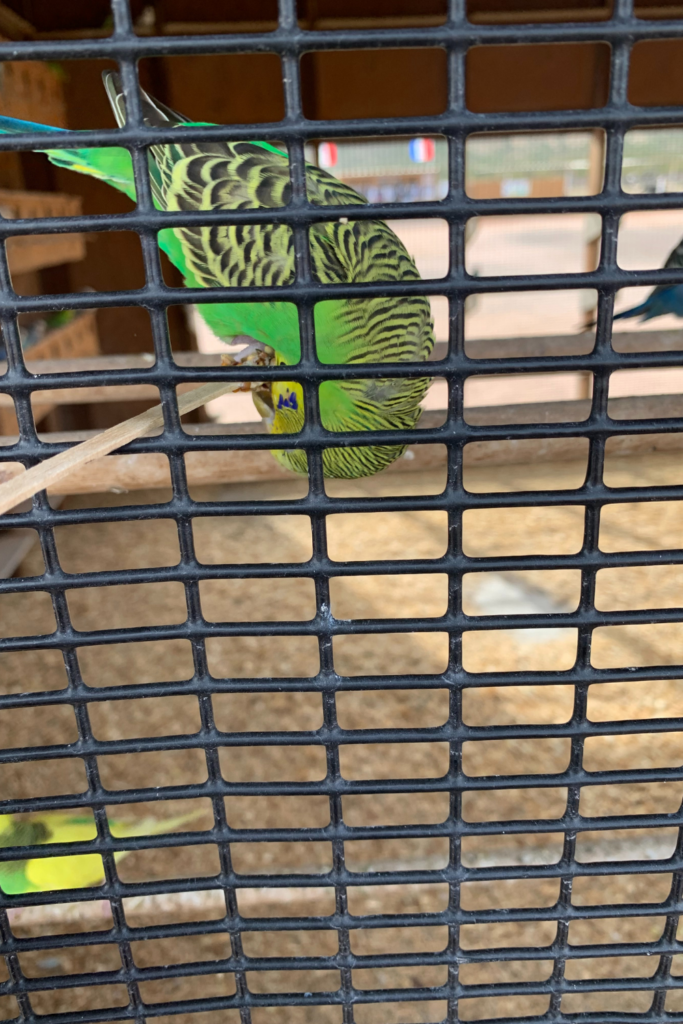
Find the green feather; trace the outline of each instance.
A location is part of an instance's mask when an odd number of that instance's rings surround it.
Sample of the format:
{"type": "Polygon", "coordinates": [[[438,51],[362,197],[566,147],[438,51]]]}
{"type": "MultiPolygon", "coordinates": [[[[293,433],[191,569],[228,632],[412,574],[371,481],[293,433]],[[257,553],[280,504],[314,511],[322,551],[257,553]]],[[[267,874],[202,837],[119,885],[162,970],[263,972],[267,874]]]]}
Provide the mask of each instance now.
{"type": "MultiPolygon", "coordinates": [[[[288,155],[266,142],[178,143],[149,147],[150,185],[156,207],[169,211],[281,209],[291,201],[288,155]]],[[[286,286],[296,280],[292,230],[283,224],[239,225],[227,224],[166,229],[159,233],[159,245],[179,269],[189,287],[286,286]]],[[[323,364],[419,362],[427,359],[435,342],[428,298],[416,296],[317,302],[314,313],[317,354],[323,364]]],[[[340,219],[313,225],[308,235],[313,276],[321,283],[395,282],[420,280],[418,270],[400,240],[383,221],[340,219]]],[[[415,428],[429,378],[402,380],[388,376],[376,380],[326,381],[319,386],[322,426],[334,432],[415,428]]],[[[292,302],[284,302],[204,303],[196,307],[212,331],[225,340],[244,334],[275,349],[278,364],[295,365],[301,356],[297,308],[292,302]]],[[[125,149],[44,150],[53,163],[105,180],[135,199],[131,157],[125,149]]],[[[279,382],[254,394],[254,399],[272,434],[299,432],[304,424],[303,393],[300,384],[279,382]]],[[[401,444],[363,447],[329,447],[322,456],[326,476],[363,477],[385,468],[405,450],[401,444]]],[[[366,199],[322,169],[307,164],[306,182],[309,201],[318,206],[363,205],[366,199]]],[[[151,125],[197,125],[142,93],[145,122],[151,125]]],[[[115,75],[105,72],[105,86],[119,125],[125,123],[125,104],[115,75]]],[[[304,451],[273,451],[280,464],[306,474],[307,460],[304,451]]],[[[0,131],[11,130],[11,119],[0,118],[0,131]]]]}
{"type": "Polygon", "coordinates": [[[93,177],[106,182],[121,191],[134,201],[136,196],[131,155],[128,150],[118,147],[103,147],[101,148],[64,150],[56,149],[43,150],[54,165],[93,177]]]}

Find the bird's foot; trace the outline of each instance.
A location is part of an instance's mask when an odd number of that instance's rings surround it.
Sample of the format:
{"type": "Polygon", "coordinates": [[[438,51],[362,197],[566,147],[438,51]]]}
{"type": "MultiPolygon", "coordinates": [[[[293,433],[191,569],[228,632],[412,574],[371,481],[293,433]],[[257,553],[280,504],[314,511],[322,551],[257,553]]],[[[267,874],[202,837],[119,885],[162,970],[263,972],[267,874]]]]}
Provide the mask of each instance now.
{"type": "Polygon", "coordinates": [[[274,356],[274,350],[269,346],[246,335],[233,338],[233,344],[244,344],[243,348],[235,354],[223,354],[222,359],[222,365],[242,365],[246,363],[257,365],[269,365],[274,356]]]}
{"type": "MultiPolygon", "coordinates": [[[[221,366],[242,366],[246,365],[261,366],[269,366],[274,360],[274,349],[246,335],[237,337],[233,340],[238,343],[245,342],[245,347],[235,354],[227,353],[221,354],[221,366]]],[[[258,382],[245,382],[239,390],[249,391],[263,386],[258,382]]]]}

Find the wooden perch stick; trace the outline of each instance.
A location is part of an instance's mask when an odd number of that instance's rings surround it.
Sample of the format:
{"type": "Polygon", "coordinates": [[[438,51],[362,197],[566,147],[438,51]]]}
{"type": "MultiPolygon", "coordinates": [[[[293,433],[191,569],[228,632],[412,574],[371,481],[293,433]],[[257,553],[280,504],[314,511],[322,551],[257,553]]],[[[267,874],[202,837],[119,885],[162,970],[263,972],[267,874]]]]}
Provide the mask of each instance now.
{"type": "MultiPolygon", "coordinates": [[[[42,462],[16,477],[0,485],[0,514],[4,514],[35,494],[51,485],[72,471],[96,459],[107,455],[131,441],[163,425],[163,407],[158,405],[83,442],[42,462]]],[[[244,383],[223,383],[217,384],[206,384],[178,397],[178,410],[181,415],[188,413],[225,394],[244,389],[244,383]]]]}

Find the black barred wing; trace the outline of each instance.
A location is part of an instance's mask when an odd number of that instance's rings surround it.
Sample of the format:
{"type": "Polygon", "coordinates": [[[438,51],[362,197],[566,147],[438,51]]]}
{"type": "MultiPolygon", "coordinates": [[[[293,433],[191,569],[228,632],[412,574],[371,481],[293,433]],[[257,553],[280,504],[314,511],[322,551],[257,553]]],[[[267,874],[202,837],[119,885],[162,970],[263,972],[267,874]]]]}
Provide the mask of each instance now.
{"type": "MultiPolygon", "coordinates": [[[[291,196],[288,156],[261,144],[243,142],[231,144],[185,144],[154,148],[165,209],[181,211],[255,209],[278,209],[287,205],[291,196]]],[[[393,297],[319,304],[320,317],[334,320],[333,330],[321,330],[320,358],[329,363],[360,361],[386,362],[426,359],[434,344],[429,301],[423,297],[401,298],[393,297]]],[[[188,282],[206,286],[251,286],[285,285],[293,282],[295,273],[292,232],[288,225],[233,225],[229,224],[176,229],[186,258],[188,282]]],[[[309,238],[314,276],[323,283],[389,282],[419,280],[417,268],[399,238],[382,220],[354,220],[343,216],[311,226],[309,238]]],[[[352,189],[322,169],[307,166],[307,193],[314,206],[363,205],[367,202],[352,189]]]]}
{"type": "MultiPolygon", "coordinates": [[[[156,147],[153,152],[160,176],[162,204],[165,209],[182,211],[251,209],[258,208],[277,209],[288,205],[291,195],[288,156],[257,143],[211,144],[201,143],[156,147]]],[[[288,225],[227,225],[177,229],[186,256],[188,273],[202,286],[284,285],[294,281],[294,255],[292,233],[288,225]]],[[[365,201],[353,190],[316,168],[309,167],[309,193],[323,203],[361,203],[365,201]]],[[[342,266],[337,264],[335,280],[345,280],[342,266]]]]}
{"type": "MultiPolygon", "coordinates": [[[[204,144],[162,147],[154,154],[162,181],[164,209],[183,211],[209,210],[213,211],[261,208],[281,208],[289,202],[290,186],[287,157],[250,143],[228,144],[204,144]]],[[[294,255],[291,229],[286,225],[237,225],[227,224],[175,229],[185,253],[188,280],[207,287],[215,286],[284,285],[294,281],[294,255]]]]}
{"type": "MultiPolygon", "coordinates": [[[[329,344],[318,353],[323,361],[333,363],[419,361],[428,358],[434,343],[431,310],[428,298],[421,296],[399,296],[394,295],[362,299],[349,299],[342,305],[331,303],[319,303],[320,317],[329,306],[329,315],[335,319],[335,332],[315,332],[321,337],[329,337],[329,344]]],[[[311,232],[311,246],[314,269],[317,279],[328,284],[335,281],[364,282],[394,282],[419,280],[420,276],[414,262],[397,236],[383,221],[328,222],[315,226],[311,232]]]]}

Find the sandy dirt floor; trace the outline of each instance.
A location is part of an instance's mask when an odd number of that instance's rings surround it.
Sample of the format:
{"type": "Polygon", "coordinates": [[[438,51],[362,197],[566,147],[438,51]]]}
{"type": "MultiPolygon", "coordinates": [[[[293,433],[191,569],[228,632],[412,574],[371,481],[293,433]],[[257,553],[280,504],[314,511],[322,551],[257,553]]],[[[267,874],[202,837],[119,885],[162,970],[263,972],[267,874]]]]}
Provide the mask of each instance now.
{"type": "MultiPolygon", "coordinates": [[[[428,680],[446,667],[447,637],[440,633],[339,636],[334,641],[335,666],[342,675],[412,673],[426,677],[418,689],[339,693],[336,700],[342,728],[434,727],[448,720],[448,692],[428,680]]],[[[93,688],[130,683],[131,699],[90,704],[92,732],[100,740],[188,734],[200,729],[196,697],[135,699],[134,685],[191,678],[191,652],[185,640],[80,649],[79,660],[85,683],[93,688]]],[[[628,666],[683,663],[683,623],[597,629],[593,650],[594,665],[624,668],[624,680],[590,687],[587,717],[597,722],[682,716],[682,681],[629,682],[628,666]]],[[[469,822],[529,821],[529,834],[465,838],[462,859],[469,865],[556,863],[561,853],[561,833],[533,834],[534,821],[558,819],[566,808],[566,787],[506,788],[464,793],[462,815],[469,822]]],[[[570,506],[466,512],[463,545],[470,556],[576,552],[583,541],[583,509],[570,506]]],[[[180,557],[174,523],[152,521],[63,527],[56,532],[60,559],[68,572],[175,565],[180,557]]],[[[446,516],[441,511],[330,516],[327,526],[333,559],[439,558],[446,549],[446,516]]],[[[193,526],[198,557],[207,563],[304,562],[311,556],[310,524],[305,516],[196,519],[193,526]]],[[[669,895],[670,872],[577,879],[572,896],[574,905],[652,904],[652,916],[574,921],[569,929],[571,945],[656,940],[665,921],[657,906],[669,895]]],[[[440,616],[446,609],[446,577],[438,571],[418,576],[333,578],[331,611],[340,618],[440,616]]],[[[463,606],[469,615],[573,610],[579,601],[577,570],[468,574],[463,581],[463,606]]],[[[245,953],[258,956],[329,955],[337,949],[334,931],[278,932],[277,917],[332,913],[332,890],[239,890],[238,903],[244,916],[274,918],[272,931],[244,933],[245,953]]],[[[569,669],[577,651],[573,628],[466,632],[463,662],[472,673],[569,669]]],[[[201,583],[202,609],[210,622],[308,620],[316,609],[311,581],[218,580],[201,583]]],[[[181,622],[187,615],[182,587],[174,582],[70,591],[68,608],[78,629],[181,622]]],[[[314,676],[318,668],[317,644],[310,638],[209,638],[209,670],[217,678],[314,676]]],[[[463,717],[472,726],[568,722],[573,710],[572,686],[474,686],[464,692],[463,717]]],[[[278,693],[277,683],[266,694],[217,694],[212,701],[218,729],[228,732],[318,729],[322,723],[322,699],[315,693],[278,693]]],[[[658,550],[683,546],[680,502],[611,505],[603,514],[599,543],[604,551],[658,550]]],[[[569,762],[569,740],[558,738],[465,742],[463,768],[471,777],[564,772],[569,762]]],[[[445,743],[343,745],[340,752],[342,774],[349,779],[438,778],[448,769],[445,743]]],[[[201,782],[207,778],[204,754],[192,749],[100,756],[101,782],[110,790],[201,782]]],[[[662,564],[650,567],[604,569],[598,574],[596,605],[605,609],[683,606],[683,568],[662,564]]],[[[220,767],[227,781],[318,780],[326,775],[322,746],[223,748],[220,767]]],[[[683,765],[683,737],[675,731],[588,739],[584,765],[590,771],[683,765]]],[[[234,797],[226,799],[226,819],[234,828],[319,826],[330,821],[324,796],[234,797]]],[[[418,795],[351,795],[342,799],[348,825],[443,822],[448,814],[448,794],[436,791],[418,795]]],[[[683,796],[683,781],[584,787],[580,808],[582,815],[675,813],[683,796]]],[[[324,872],[331,868],[330,843],[234,843],[234,870],[248,874],[324,872]]],[[[448,855],[446,839],[416,839],[347,842],[347,865],[352,871],[445,866],[448,855]]],[[[581,861],[662,860],[672,854],[677,830],[663,828],[581,834],[576,857],[581,861]]],[[[0,791],[21,798],[84,792],[83,762],[77,758],[0,767],[0,791]]],[[[133,853],[118,865],[123,881],[212,877],[219,867],[213,846],[133,853]]],[[[1,712],[0,746],[41,746],[77,740],[74,710],[66,706],[1,712]]],[[[445,884],[350,887],[351,914],[427,912],[446,907],[445,884]]],[[[469,468],[467,486],[479,492],[535,487],[574,487],[581,476],[581,464],[469,468]]],[[[558,879],[464,884],[461,899],[466,910],[502,907],[552,907],[558,896],[558,879]]],[[[20,954],[23,971],[34,978],[117,968],[119,952],[113,943],[20,954]]],[[[133,956],[140,967],[217,960],[229,955],[230,939],[224,933],[133,943],[133,956]]],[[[60,690],[67,683],[61,659],[49,652],[0,655],[0,692],[60,690]]],[[[545,947],[556,935],[553,921],[463,926],[463,950],[508,946],[545,947]]],[[[353,930],[352,949],[358,954],[445,949],[445,928],[353,930]]],[[[137,899],[126,909],[134,926],[220,918],[225,908],[211,894],[181,903],[137,899]]],[[[0,597],[0,636],[51,633],[55,621],[46,593],[0,597]]],[[[214,975],[143,982],[144,1000],[161,1002],[234,993],[233,976],[219,971],[214,975]]],[[[128,1001],[123,984],[45,992],[32,1000],[38,1013],[123,1005],[128,1001]]],[[[438,493],[443,475],[431,473],[329,483],[332,494],[438,493]]],[[[354,971],[357,988],[410,988],[444,983],[444,965],[354,971]]],[[[336,990],[338,972],[325,971],[249,973],[248,982],[254,992],[336,990]]],[[[461,968],[464,984],[548,978],[551,960],[473,963],[461,968]]],[[[655,957],[570,960],[568,978],[650,977],[658,965],[655,957]]],[[[677,453],[610,462],[616,484],[678,480],[677,453]]],[[[444,1017],[443,1001],[357,1007],[358,1024],[436,1021],[444,1017]]],[[[462,1020],[544,1013],[547,996],[462,1000],[462,1020]]],[[[646,992],[565,995],[563,1012],[647,1009],[651,996],[646,992]]],[[[80,923],[65,916],[12,918],[17,935],[55,935],[109,927],[107,915],[80,923]]],[[[204,490],[203,498],[288,497],[298,483],[204,490]]],[[[72,507],[164,500],[163,492],[71,498],[72,507]]],[[[339,1007],[288,1009],[286,1020],[306,1024],[342,1020],[339,1007]]],[[[238,1023],[235,1013],[168,1017],[178,1024],[238,1023]]],[[[204,830],[212,823],[209,801],[195,801],[190,809],[202,812],[184,828],[204,830]]],[[[161,816],[158,804],[117,808],[118,817],[161,816]]],[[[42,558],[36,546],[19,569],[25,577],[42,573],[42,558]]],[[[259,1009],[253,1022],[283,1021],[282,1012],[259,1009]]],[[[185,812],[186,801],[163,805],[169,816],[185,812]]],[[[7,998],[0,1009],[14,1016],[7,998]]]]}
{"type": "MultiPolygon", "coordinates": [[[[600,229],[589,214],[547,214],[540,215],[490,216],[476,218],[476,227],[467,245],[466,263],[468,271],[482,278],[503,275],[579,272],[585,270],[586,238],[600,229]]],[[[561,334],[579,330],[585,310],[595,306],[595,292],[588,290],[575,290],[514,293],[483,293],[469,300],[465,312],[465,335],[469,339],[561,334]]],[[[621,220],[619,230],[618,263],[626,269],[647,269],[661,267],[683,233],[683,211],[649,210],[628,213],[621,220]]],[[[391,220],[391,225],[415,260],[422,277],[426,279],[444,277],[448,271],[448,226],[444,219],[391,220]]],[[[437,340],[446,340],[448,336],[447,305],[445,298],[437,296],[432,302],[437,340]]],[[[617,295],[617,310],[626,309],[644,299],[649,288],[624,288],[617,295]]],[[[680,329],[680,321],[672,315],[657,320],[658,329],[680,329]]],[[[638,322],[628,320],[615,322],[615,330],[639,330],[638,322]]],[[[643,324],[641,329],[651,329],[652,324],[643,324]]]]}

